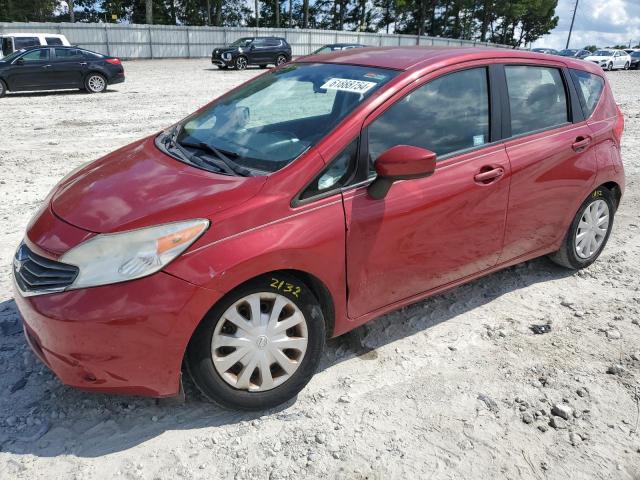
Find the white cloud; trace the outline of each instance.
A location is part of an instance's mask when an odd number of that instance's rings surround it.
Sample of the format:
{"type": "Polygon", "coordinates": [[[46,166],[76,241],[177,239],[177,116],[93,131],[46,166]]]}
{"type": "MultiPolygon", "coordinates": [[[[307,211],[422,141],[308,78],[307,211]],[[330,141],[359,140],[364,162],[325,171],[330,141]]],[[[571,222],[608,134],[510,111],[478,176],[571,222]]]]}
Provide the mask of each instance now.
{"type": "MultiPolygon", "coordinates": [[[[569,47],[577,48],[595,44],[600,47],[622,44],[628,45],[631,41],[632,46],[640,44],[640,2],[636,0],[580,0],[569,47]]],[[[556,13],[560,18],[558,26],[549,34],[534,42],[535,47],[547,47],[559,49],[565,48],[567,38],[574,6],[576,0],[559,0],[556,13]]]]}

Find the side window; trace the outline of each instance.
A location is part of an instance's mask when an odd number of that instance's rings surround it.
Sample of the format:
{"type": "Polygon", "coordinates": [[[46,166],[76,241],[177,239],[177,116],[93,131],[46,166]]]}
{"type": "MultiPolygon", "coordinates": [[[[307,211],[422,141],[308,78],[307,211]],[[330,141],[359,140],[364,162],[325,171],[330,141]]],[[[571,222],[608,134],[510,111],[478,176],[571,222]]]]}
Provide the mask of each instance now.
{"type": "Polygon", "coordinates": [[[280,46],[281,43],[279,39],[273,38],[266,40],[266,45],[269,46],[273,47],[280,46]]]}
{"type": "Polygon", "coordinates": [[[258,39],[253,40],[252,45],[256,47],[263,47],[267,45],[267,43],[265,39],[258,38],[258,39]]]}
{"type": "Polygon", "coordinates": [[[512,135],[518,135],[555,126],[561,125],[569,121],[566,95],[564,85],[560,71],[555,68],[531,66],[506,66],[505,68],[510,106],[512,135]]]}
{"type": "Polygon", "coordinates": [[[460,71],[442,76],[416,89],[398,101],[377,118],[368,127],[369,152],[372,163],[386,150],[397,145],[410,145],[428,149],[440,156],[482,145],[489,142],[489,103],[487,69],[483,67],[460,71]]]}
{"type": "Polygon", "coordinates": [[[19,50],[26,47],[40,45],[40,40],[36,37],[14,37],[14,42],[15,50],[19,50]]]}
{"type": "Polygon", "coordinates": [[[348,182],[354,170],[357,161],[358,139],[356,139],[347,146],[341,153],[337,155],[321,173],[307,187],[300,196],[301,200],[313,197],[343,186],[348,182]]]}
{"type": "Polygon", "coordinates": [[[45,37],[45,38],[47,45],[54,46],[59,46],[64,44],[60,38],[52,37],[45,37]]]}
{"type": "Polygon", "coordinates": [[[21,59],[26,62],[43,61],[47,61],[49,58],[49,49],[40,49],[34,50],[22,56],[21,59]]]}
{"type": "Polygon", "coordinates": [[[571,69],[571,74],[578,91],[578,96],[586,118],[588,118],[594,111],[604,88],[604,80],[598,76],[584,71],[571,69]]]}
{"type": "Polygon", "coordinates": [[[79,50],[75,49],[55,48],[55,55],[56,59],[64,61],[65,60],[74,60],[81,59],[83,56],[79,50]]]}

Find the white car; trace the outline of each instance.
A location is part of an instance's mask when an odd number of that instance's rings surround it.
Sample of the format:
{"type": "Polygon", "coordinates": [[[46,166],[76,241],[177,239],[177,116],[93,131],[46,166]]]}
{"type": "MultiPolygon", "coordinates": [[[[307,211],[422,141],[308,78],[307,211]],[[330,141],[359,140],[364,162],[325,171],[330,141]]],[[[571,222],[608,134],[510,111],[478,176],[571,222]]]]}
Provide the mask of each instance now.
{"type": "Polygon", "coordinates": [[[64,35],[43,33],[9,33],[0,35],[0,58],[8,55],[15,51],[32,46],[70,46],[70,43],[64,35]]]}
{"type": "Polygon", "coordinates": [[[610,71],[616,69],[621,69],[628,70],[631,64],[631,57],[626,51],[614,49],[601,49],[603,50],[598,50],[591,55],[584,58],[584,60],[593,62],[601,66],[602,68],[610,71]]]}

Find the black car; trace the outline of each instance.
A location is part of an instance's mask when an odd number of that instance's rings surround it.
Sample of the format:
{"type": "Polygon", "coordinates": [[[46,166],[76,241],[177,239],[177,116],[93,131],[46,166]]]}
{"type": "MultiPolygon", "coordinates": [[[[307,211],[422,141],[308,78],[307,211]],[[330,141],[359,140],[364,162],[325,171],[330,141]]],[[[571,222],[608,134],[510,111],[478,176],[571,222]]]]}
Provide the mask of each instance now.
{"type": "Polygon", "coordinates": [[[337,51],[353,49],[354,48],[365,48],[367,45],[348,43],[337,43],[325,45],[311,53],[312,55],[329,53],[337,51]]]}
{"type": "Polygon", "coordinates": [[[291,47],[284,38],[276,37],[244,37],[235,41],[227,47],[213,49],[211,60],[212,64],[216,65],[222,69],[226,69],[230,67],[234,67],[238,70],[243,70],[249,65],[258,65],[262,68],[266,68],[270,63],[278,66],[291,60],[291,47]]]}
{"type": "Polygon", "coordinates": [[[592,54],[589,50],[581,49],[564,49],[566,50],[561,50],[559,53],[560,56],[577,58],[582,59],[583,59],[588,56],[592,55],[592,54]]]}
{"type": "Polygon", "coordinates": [[[7,56],[0,59],[0,98],[8,91],[54,90],[79,88],[92,93],[100,93],[105,91],[108,85],[125,81],[124,69],[119,59],[75,47],[55,46],[57,47],[31,47],[19,50],[7,56]]]}
{"type": "Polygon", "coordinates": [[[630,68],[633,69],[640,69],[640,50],[636,50],[638,51],[633,51],[630,55],[631,59],[630,68]]]}

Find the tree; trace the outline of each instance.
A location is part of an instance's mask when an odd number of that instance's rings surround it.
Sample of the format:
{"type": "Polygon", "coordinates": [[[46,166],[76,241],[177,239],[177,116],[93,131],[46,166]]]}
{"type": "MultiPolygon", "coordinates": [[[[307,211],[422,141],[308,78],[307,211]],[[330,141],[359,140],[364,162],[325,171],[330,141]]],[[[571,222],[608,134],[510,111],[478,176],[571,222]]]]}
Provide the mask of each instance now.
{"type": "Polygon", "coordinates": [[[594,52],[597,50],[597,46],[595,45],[588,45],[584,47],[584,49],[589,51],[593,53],[594,52]]]}
{"type": "Polygon", "coordinates": [[[153,0],[145,0],[146,19],[146,23],[148,24],[152,24],[153,22],[153,0]]]}

